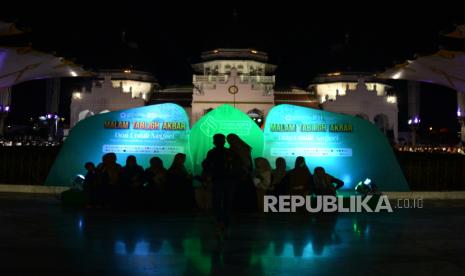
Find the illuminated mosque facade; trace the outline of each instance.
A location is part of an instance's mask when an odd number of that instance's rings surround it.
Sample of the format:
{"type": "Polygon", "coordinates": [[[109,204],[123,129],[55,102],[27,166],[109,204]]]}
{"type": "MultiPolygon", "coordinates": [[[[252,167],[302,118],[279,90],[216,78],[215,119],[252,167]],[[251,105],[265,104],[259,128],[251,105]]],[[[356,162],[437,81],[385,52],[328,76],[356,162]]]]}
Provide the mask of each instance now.
{"type": "Polygon", "coordinates": [[[193,72],[192,85],[161,88],[156,80],[150,73],[128,70],[108,70],[100,72],[90,88],[74,92],[72,97],[70,126],[74,126],[79,121],[95,114],[154,104],[171,102],[182,106],[190,118],[191,125],[195,123],[204,115],[220,105],[229,104],[245,113],[260,126],[262,126],[270,109],[275,105],[288,104],[320,109],[356,116],[371,122],[395,142],[398,135],[398,117],[397,100],[390,87],[368,73],[332,73],[317,76],[306,89],[295,88],[284,90],[275,90],[275,65],[269,63],[267,53],[251,49],[218,49],[201,53],[201,61],[192,65],[193,72]]]}

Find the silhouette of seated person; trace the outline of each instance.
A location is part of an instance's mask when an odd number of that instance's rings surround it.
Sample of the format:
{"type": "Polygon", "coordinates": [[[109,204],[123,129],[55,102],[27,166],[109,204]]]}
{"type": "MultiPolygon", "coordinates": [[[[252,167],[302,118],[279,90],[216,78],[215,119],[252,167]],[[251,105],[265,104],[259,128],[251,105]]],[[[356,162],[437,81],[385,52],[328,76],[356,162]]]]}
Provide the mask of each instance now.
{"type": "Polygon", "coordinates": [[[336,195],[336,191],[344,185],[344,182],[339,179],[336,178],[331,175],[326,173],[325,169],[321,167],[316,167],[314,171],[313,180],[313,193],[317,195],[336,195]]]}
{"type": "Polygon", "coordinates": [[[173,162],[168,170],[168,192],[171,199],[169,203],[172,209],[189,209],[194,207],[194,191],[192,183],[193,177],[187,170],[185,166],[186,154],[181,153],[177,153],[174,158],[173,162]]]}
{"type": "Polygon", "coordinates": [[[153,207],[162,208],[164,200],[164,195],[166,195],[167,171],[164,167],[163,162],[159,157],[154,157],[150,159],[150,167],[145,170],[145,178],[147,185],[145,188],[147,192],[145,202],[153,207]]]}
{"type": "Polygon", "coordinates": [[[271,178],[272,170],[270,165],[267,159],[260,157],[255,159],[255,169],[254,176],[253,180],[256,188],[257,204],[257,208],[259,212],[263,212],[264,204],[264,195],[271,193],[271,178]]]}
{"type": "Polygon", "coordinates": [[[126,158],[126,165],[122,168],[122,172],[121,176],[122,180],[122,188],[124,193],[127,193],[128,198],[131,204],[137,204],[138,200],[141,195],[142,186],[144,182],[144,170],[141,166],[137,164],[137,160],[135,156],[131,155],[126,158]]]}
{"type": "Polygon", "coordinates": [[[289,174],[286,169],[287,165],[285,159],[281,157],[280,157],[276,159],[275,163],[276,167],[272,172],[271,188],[274,194],[277,195],[281,195],[288,194],[289,192],[289,174]]]}
{"type": "Polygon", "coordinates": [[[103,193],[103,200],[106,205],[112,204],[116,204],[120,192],[121,178],[121,165],[117,163],[117,157],[115,153],[108,153],[102,156],[102,162],[97,166],[98,181],[101,186],[103,193]]]}
{"type": "Polygon", "coordinates": [[[83,187],[83,189],[86,201],[86,207],[91,207],[97,204],[98,202],[98,185],[97,172],[94,163],[90,162],[86,162],[84,166],[87,172],[85,176],[83,187]]]}
{"type": "Polygon", "coordinates": [[[310,186],[311,188],[313,182],[312,175],[306,164],[304,157],[300,156],[296,158],[295,167],[289,173],[289,191],[291,195],[298,195],[305,196],[309,194],[310,186]]]}

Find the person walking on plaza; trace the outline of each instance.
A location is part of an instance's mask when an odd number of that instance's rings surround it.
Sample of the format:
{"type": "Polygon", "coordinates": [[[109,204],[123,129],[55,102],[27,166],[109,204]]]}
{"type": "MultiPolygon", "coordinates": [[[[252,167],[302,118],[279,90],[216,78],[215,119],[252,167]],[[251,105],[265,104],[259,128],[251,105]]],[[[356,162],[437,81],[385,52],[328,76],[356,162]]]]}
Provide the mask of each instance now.
{"type": "Polygon", "coordinates": [[[222,134],[215,134],[213,137],[213,143],[215,147],[208,152],[206,158],[202,163],[204,171],[211,177],[212,183],[212,205],[216,220],[218,234],[220,239],[223,239],[230,225],[233,191],[234,193],[233,187],[234,183],[231,181],[232,173],[232,159],[231,152],[225,146],[225,136],[222,134]]]}

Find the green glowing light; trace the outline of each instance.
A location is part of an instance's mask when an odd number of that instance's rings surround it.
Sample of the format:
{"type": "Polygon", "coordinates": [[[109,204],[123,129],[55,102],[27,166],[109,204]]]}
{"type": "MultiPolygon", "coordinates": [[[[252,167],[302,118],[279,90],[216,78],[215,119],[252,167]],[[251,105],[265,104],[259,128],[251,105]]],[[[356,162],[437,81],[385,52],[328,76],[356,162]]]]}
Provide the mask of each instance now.
{"type": "Polygon", "coordinates": [[[222,105],[203,116],[192,128],[190,135],[190,150],[195,173],[201,173],[201,164],[209,150],[213,148],[212,138],[214,134],[219,133],[226,135],[233,133],[238,135],[243,140],[252,147],[252,157],[254,158],[262,156],[263,150],[263,133],[253,120],[252,120],[243,112],[229,105],[222,105]]]}

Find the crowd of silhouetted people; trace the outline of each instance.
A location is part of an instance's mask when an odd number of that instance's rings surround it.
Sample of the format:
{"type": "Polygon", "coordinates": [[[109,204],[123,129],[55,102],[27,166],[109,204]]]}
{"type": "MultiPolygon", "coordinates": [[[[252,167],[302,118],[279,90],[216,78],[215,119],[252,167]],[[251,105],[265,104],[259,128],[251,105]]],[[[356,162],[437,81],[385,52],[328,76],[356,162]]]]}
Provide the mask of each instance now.
{"type": "Polygon", "coordinates": [[[136,207],[150,207],[162,209],[189,209],[194,208],[194,201],[192,181],[192,176],[187,170],[184,165],[186,159],[186,155],[182,153],[176,154],[171,166],[167,169],[165,168],[162,160],[158,157],[154,157],[150,159],[150,166],[146,169],[139,165],[135,156],[131,155],[127,157],[124,167],[117,163],[116,153],[108,153],[102,156],[102,162],[96,166],[91,162],[85,164],[86,173],[84,183],[84,191],[86,198],[86,205],[89,207],[125,207],[129,208],[136,207]]]}
{"type": "MultiPolygon", "coordinates": [[[[85,164],[86,173],[84,183],[87,206],[92,207],[119,206],[132,207],[151,207],[162,210],[215,209],[227,209],[224,213],[229,214],[234,209],[241,211],[250,211],[263,210],[263,196],[267,194],[274,195],[286,195],[335,194],[337,189],[343,185],[342,181],[333,177],[325,172],[323,167],[315,167],[313,174],[307,166],[304,157],[296,157],[294,169],[288,170],[285,159],[281,157],[276,159],[274,170],[267,159],[260,157],[252,160],[251,154],[252,148],[238,136],[230,133],[227,138],[221,134],[215,134],[214,139],[214,148],[210,150],[202,164],[203,168],[201,175],[193,176],[185,167],[186,155],[182,153],[176,154],[171,165],[167,169],[159,157],[150,158],[150,166],[145,169],[137,163],[136,157],[132,155],[128,156],[124,166],[118,164],[116,154],[110,152],[103,155],[101,163],[96,166],[90,162],[85,164]],[[230,148],[224,147],[227,139],[230,148]]],[[[226,225],[229,218],[225,218],[226,225]]]]}

